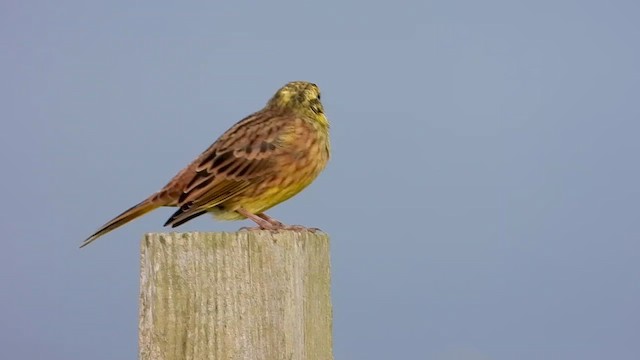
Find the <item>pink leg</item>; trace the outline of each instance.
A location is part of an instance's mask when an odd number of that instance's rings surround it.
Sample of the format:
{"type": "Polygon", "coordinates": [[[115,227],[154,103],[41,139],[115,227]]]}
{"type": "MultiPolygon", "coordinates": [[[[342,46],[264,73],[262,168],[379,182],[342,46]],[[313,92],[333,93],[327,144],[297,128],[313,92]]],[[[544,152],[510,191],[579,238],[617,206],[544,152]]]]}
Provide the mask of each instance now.
{"type": "Polygon", "coordinates": [[[322,231],[318,228],[308,228],[304,226],[300,225],[285,225],[277,220],[269,216],[264,213],[261,213],[256,215],[271,223],[277,229],[289,230],[300,231],[309,231],[311,232],[322,231]]]}
{"type": "MultiPolygon", "coordinates": [[[[259,216],[249,212],[243,208],[240,208],[235,211],[237,212],[241,215],[253,221],[259,226],[258,229],[265,230],[274,230],[275,228],[273,224],[267,220],[259,216]]],[[[244,228],[242,229],[252,230],[256,228],[254,228],[244,228]]]]}
{"type": "Polygon", "coordinates": [[[260,213],[255,215],[267,221],[273,225],[275,227],[280,228],[284,228],[285,226],[284,224],[273,218],[269,216],[264,213],[260,213]]]}
{"type": "Polygon", "coordinates": [[[241,230],[283,230],[306,231],[314,232],[322,230],[316,228],[308,228],[304,226],[298,225],[294,225],[288,226],[269,216],[264,213],[254,214],[249,212],[243,208],[235,210],[241,215],[255,222],[259,226],[254,228],[246,227],[241,228],[241,230]]]}

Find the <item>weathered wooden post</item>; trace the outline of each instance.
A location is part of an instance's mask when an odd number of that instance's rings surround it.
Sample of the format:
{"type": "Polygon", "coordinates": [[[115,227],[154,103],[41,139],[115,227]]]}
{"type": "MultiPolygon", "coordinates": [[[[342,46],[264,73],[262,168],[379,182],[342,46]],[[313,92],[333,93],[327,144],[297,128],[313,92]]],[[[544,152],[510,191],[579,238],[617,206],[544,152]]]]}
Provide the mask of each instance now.
{"type": "Polygon", "coordinates": [[[332,360],[332,310],[330,296],[329,238],[325,233],[302,231],[241,231],[234,233],[191,233],[147,234],[142,241],[141,264],[139,339],[139,360],[203,360],[207,359],[224,360],[332,360]]]}

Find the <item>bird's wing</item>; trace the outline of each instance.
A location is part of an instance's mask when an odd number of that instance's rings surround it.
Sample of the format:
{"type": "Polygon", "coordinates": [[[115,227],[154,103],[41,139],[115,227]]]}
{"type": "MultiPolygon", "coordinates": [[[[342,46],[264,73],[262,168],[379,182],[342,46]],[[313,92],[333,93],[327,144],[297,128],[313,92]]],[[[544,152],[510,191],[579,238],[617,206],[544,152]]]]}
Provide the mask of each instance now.
{"type": "Polygon", "coordinates": [[[204,213],[210,208],[220,204],[237,195],[250,186],[258,183],[267,175],[277,170],[274,161],[274,157],[278,152],[285,151],[288,142],[282,141],[283,137],[288,138],[294,129],[289,124],[287,117],[264,113],[256,113],[240,121],[224,134],[193,163],[189,166],[188,170],[172,181],[181,184],[182,191],[177,202],[178,210],[169,218],[165,224],[174,227],[204,213]]]}

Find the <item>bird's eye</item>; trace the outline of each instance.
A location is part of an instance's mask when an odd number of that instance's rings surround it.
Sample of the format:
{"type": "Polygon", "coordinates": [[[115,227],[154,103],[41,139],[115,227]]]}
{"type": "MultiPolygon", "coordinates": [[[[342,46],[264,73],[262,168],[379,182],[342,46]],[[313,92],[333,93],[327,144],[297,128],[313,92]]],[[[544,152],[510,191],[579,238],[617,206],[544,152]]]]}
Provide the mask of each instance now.
{"type": "Polygon", "coordinates": [[[318,100],[322,99],[321,98],[321,94],[318,94],[317,97],[318,100]]]}

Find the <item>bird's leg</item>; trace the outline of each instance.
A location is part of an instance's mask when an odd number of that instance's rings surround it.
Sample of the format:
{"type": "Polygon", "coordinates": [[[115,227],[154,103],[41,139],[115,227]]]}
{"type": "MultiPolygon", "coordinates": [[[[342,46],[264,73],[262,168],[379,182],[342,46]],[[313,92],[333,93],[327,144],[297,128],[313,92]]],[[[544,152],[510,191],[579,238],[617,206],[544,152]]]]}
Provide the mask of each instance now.
{"type": "MultiPolygon", "coordinates": [[[[253,221],[257,224],[259,225],[258,229],[265,230],[271,230],[275,229],[275,228],[274,224],[273,224],[266,219],[263,218],[248,211],[243,208],[239,208],[235,211],[237,212],[241,215],[253,221]]],[[[252,230],[256,228],[254,228],[244,228],[242,229],[252,230]]]]}
{"type": "Polygon", "coordinates": [[[274,227],[278,228],[282,228],[286,227],[284,224],[273,218],[264,213],[258,213],[260,214],[256,214],[256,215],[272,224],[274,227]]]}
{"type": "Polygon", "coordinates": [[[250,227],[244,227],[239,230],[282,230],[305,231],[316,232],[321,230],[317,228],[309,228],[299,225],[285,225],[277,220],[269,216],[264,213],[254,214],[250,212],[243,208],[235,210],[241,215],[253,221],[260,226],[252,228],[250,227]]]}

